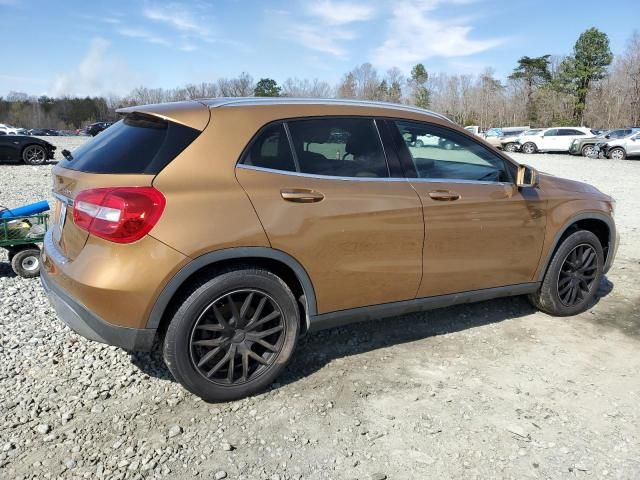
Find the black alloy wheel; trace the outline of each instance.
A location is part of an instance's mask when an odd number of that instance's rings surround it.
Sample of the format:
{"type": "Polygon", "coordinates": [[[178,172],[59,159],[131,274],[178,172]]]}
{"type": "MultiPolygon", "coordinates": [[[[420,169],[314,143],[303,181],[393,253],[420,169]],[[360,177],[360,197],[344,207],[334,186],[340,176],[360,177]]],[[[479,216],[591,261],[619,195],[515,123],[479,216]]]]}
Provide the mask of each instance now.
{"type": "Polygon", "coordinates": [[[24,150],[22,156],[24,163],[31,165],[41,165],[45,163],[47,159],[47,153],[43,146],[37,145],[28,145],[24,150]]]}
{"type": "Polygon", "coordinates": [[[593,290],[598,273],[597,254],[592,245],[586,244],[580,244],[573,249],[565,258],[559,272],[557,284],[558,297],[563,305],[567,307],[572,307],[582,302],[593,290]]]}
{"type": "Polygon", "coordinates": [[[192,283],[175,303],[176,311],[172,315],[164,337],[163,346],[163,356],[166,364],[173,375],[186,389],[207,401],[229,401],[255,394],[267,388],[285,368],[292,356],[297,342],[300,325],[300,310],[291,289],[281,278],[267,270],[247,266],[216,273],[209,277],[204,276],[192,283]]]}
{"type": "Polygon", "coordinates": [[[275,362],[284,340],[286,326],[281,308],[272,297],[264,292],[253,289],[243,289],[224,294],[206,307],[195,324],[191,336],[191,357],[194,367],[209,381],[224,385],[238,385],[257,378],[275,362]]]}

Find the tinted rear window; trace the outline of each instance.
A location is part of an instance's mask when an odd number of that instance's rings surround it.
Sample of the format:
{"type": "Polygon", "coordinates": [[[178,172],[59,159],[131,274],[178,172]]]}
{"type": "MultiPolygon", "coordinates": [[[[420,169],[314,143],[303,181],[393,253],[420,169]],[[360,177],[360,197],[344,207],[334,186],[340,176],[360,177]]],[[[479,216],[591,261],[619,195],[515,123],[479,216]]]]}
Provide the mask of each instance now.
{"type": "Polygon", "coordinates": [[[61,167],[92,173],[143,174],[157,174],[188,146],[193,142],[200,132],[189,127],[148,115],[130,114],[72,152],[72,159],[63,161],[61,167]]]}

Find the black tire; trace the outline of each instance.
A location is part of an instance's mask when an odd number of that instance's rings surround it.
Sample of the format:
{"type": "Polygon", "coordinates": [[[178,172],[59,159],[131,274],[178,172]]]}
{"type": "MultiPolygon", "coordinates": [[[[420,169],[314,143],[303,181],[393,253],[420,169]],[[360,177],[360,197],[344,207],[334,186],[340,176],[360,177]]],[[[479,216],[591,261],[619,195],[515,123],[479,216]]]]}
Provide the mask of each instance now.
{"type": "Polygon", "coordinates": [[[165,336],[163,350],[165,363],[175,378],[188,390],[206,401],[217,402],[239,399],[259,392],[268,387],[286,366],[294,351],[299,331],[299,311],[294,297],[288,286],[278,277],[269,271],[247,267],[221,273],[214,277],[196,282],[183,299],[172,319],[165,336]],[[273,315],[272,321],[262,322],[273,315]],[[270,330],[276,333],[265,336],[270,330]]]}
{"type": "Polygon", "coordinates": [[[608,153],[608,158],[614,160],[622,160],[626,159],[626,153],[624,149],[619,147],[615,147],[617,148],[612,148],[608,153]]]}
{"type": "Polygon", "coordinates": [[[416,145],[414,146],[419,148],[424,147],[424,144],[422,140],[416,140],[415,144],[416,145]]]}
{"type": "Polygon", "coordinates": [[[578,230],[566,237],[554,254],[545,274],[541,287],[536,293],[529,295],[530,302],[538,309],[554,316],[569,316],[578,314],[588,309],[595,296],[603,274],[604,256],[602,247],[597,237],[591,232],[583,230],[578,230]],[[580,252],[588,252],[589,256],[594,255],[592,266],[583,272],[572,268],[572,264],[580,264],[571,257],[576,252],[579,257],[586,255],[580,252]],[[571,299],[571,292],[567,292],[567,289],[577,289],[575,296],[575,301],[567,301],[567,295],[571,299]],[[589,280],[583,279],[589,276],[589,280]],[[582,287],[587,287],[584,291],[582,287]]]}
{"type": "Polygon", "coordinates": [[[594,145],[589,144],[584,146],[581,150],[581,154],[585,157],[592,158],[595,152],[594,147],[595,149],[594,145]]]}
{"type": "Polygon", "coordinates": [[[11,259],[12,268],[15,274],[24,278],[31,278],[39,276],[40,272],[40,250],[37,248],[28,248],[21,250],[14,253],[11,259]]]}
{"type": "Polygon", "coordinates": [[[512,142],[504,145],[503,149],[507,152],[512,153],[517,151],[517,144],[512,142]]]}
{"type": "Polygon", "coordinates": [[[537,152],[537,147],[535,143],[531,142],[526,142],[526,143],[522,145],[521,150],[523,153],[532,154],[537,152]]]}
{"type": "Polygon", "coordinates": [[[25,164],[32,165],[41,165],[47,162],[47,153],[44,147],[36,144],[32,144],[25,147],[22,152],[22,159],[25,164]]]}

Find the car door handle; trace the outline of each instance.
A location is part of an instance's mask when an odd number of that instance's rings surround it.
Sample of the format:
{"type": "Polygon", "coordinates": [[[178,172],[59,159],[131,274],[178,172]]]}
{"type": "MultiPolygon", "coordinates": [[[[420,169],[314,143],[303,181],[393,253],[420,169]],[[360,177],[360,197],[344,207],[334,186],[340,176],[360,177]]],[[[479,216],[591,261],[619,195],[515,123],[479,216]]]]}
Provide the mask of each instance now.
{"type": "Polygon", "coordinates": [[[281,190],[281,195],[284,200],[297,203],[311,203],[318,202],[324,199],[324,195],[321,193],[313,190],[307,189],[285,189],[281,190]]]}
{"type": "Polygon", "coordinates": [[[454,201],[460,199],[460,194],[451,191],[445,190],[438,190],[429,192],[429,196],[434,200],[441,201],[454,201]]]}

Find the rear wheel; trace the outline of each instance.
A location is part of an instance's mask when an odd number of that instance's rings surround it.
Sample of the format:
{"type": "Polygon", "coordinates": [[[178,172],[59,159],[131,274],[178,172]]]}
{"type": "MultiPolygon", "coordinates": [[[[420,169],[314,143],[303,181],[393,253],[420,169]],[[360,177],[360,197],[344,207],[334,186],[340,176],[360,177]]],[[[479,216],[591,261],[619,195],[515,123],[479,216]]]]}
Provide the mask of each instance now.
{"type": "Polygon", "coordinates": [[[29,145],[23,150],[22,157],[24,163],[31,165],[41,165],[45,163],[47,159],[47,153],[45,149],[40,145],[29,145]]]}
{"type": "Polygon", "coordinates": [[[11,263],[13,271],[19,276],[26,278],[31,278],[39,276],[40,270],[40,250],[37,248],[28,248],[15,252],[11,258],[11,263]]]}
{"type": "Polygon", "coordinates": [[[608,155],[610,159],[615,160],[624,160],[626,157],[626,152],[621,148],[614,148],[609,151],[608,155]]]}
{"type": "Polygon", "coordinates": [[[521,147],[522,152],[529,154],[531,154],[536,153],[537,149],[537,146],[532,142],[527,142],[521,147]]]}
{"type": "Polygon", "coordinates": [[[531,303],[539,309],[554,316],[568,316],[580,313],[587,309],[595,296],[601,279],[604,262],[604,256],[602,247],[597,237],[591,231],[579,230],[566,237],[553,256],[538,292],[529,296],[531,303]]]}
{"type": "Polygon", "coordinates": [[[265,270],[246,268],[227,272],[197,284],[182,302],[170,323],[164,341],[164,360],[175,378],[188,390],[207,401],[227,401],[242,398],[264,390],[282,371],[290,359],[296,345],[299,327],[299,312],[293,295],[288,287],[280,278],[265,270]]]}

